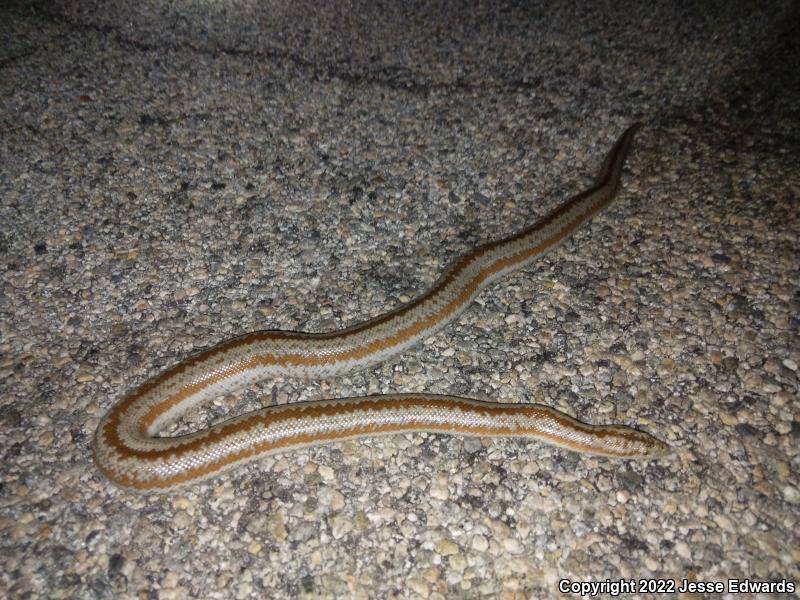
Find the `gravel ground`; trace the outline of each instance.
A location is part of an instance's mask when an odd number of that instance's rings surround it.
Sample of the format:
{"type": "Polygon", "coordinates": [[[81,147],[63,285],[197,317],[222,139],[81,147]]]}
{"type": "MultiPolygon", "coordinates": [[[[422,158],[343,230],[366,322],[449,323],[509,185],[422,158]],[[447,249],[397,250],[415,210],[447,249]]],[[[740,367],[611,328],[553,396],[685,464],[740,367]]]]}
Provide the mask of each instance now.
{"type": "Polygon", "coordinates": [[[413,2],[17,2],[0,8],[0,473],[0,596],[14,598],[540,598],[558,595],[559,581],[769,581],[800,585],[800,439],[799,80],[798,9],[794,2],[623,3],[413,2]],[[256,328],[331,330],[377,315],[424,290],[450,261],[477,243],[513,233],[587,185],[616,136],[635,119],[644,122],[617,201],[556,253],[488,289],[463,317],[419,347],[378,368],[324,382],[269,381],[206,407],[175,430],[195,428],[266,404],[351,395],[424,390],[511,402],[540,401],[594,423],[622,422],[654,433],[675,447],[673,457],[639,464],[583,457],[533,443],[415,434],[343,443],[278,455],[175,495],[141,496],[112,487],[92,465],[90,443],[100,417],[124,392],[197,350],[256,328]]]}

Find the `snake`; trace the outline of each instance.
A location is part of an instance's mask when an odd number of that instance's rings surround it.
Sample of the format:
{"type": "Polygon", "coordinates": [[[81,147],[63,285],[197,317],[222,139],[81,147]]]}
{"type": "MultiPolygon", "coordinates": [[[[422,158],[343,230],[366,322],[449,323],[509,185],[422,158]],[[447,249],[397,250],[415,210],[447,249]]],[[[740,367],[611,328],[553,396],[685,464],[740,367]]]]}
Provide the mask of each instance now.
{"type": "Polygon", "coordinates": [[[502,277],[529,265],[566,240],[576,229],[609,204],[618,192],[622,170],[639,124],[634,124],[621,135],[605,158],[594,184],[559,206],[532,225],[508,237],[479,245],[453,262],[427,291],[393,310],[351,326],[327,332],[261,330],[235,337],[187,358],[139,386],[112,406],[99,422],[94,439],[94,459],[99,470],[109,481],[125,489],[165,493],[205,480],[270,454],[366,436],[416,432],[488,437],[506,436],[539,441],[580,453],[626,459],[650,459],[668,454],[669,445],[644,431],[622,425],[589,425],[549,406],[530,403],[496,402],[427,393],[406,393],[287,403],[268,406],[185,435],[157,435],[200,403],[273,377],[326,378],[372,367],[408,349],[452,323],[485,288],[502,277]]]}

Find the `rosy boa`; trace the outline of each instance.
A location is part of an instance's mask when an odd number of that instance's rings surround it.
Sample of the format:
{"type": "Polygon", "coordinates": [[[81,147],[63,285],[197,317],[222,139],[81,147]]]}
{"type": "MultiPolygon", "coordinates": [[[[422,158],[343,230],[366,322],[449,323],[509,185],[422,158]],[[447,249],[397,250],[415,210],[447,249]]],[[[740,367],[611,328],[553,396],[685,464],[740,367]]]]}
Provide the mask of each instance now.
{"type": "Polygon", "coordinates": [[[363,436],[420,431],[479,436],[513,436],[538,440],[579,452],[623,458],[648,458],[666,454],[669,446],[650,435],[621,425],[587,425],[549,407],[535,404],[493,403],[464,398],[420,393],[349,398],[277,405],[242,415],[203,430],[177,437],[158,437],[157,432],[203,401],[273,376],[324,378],[371,367],[411,347],[456,319],[482,290],[501,277],[531,263],[560,244],[581,225],[610,203],[619,188],[621,172],[638,124],[625,131],[608,154],[595,184],[516,235],[477,247],[452,264],[431,288],[415,299],[391,311],[351,327],[321,334],[270,330],[251,333],[229,340],[187,359],[150,380],[115,404],[98,425],[94,447],[97,466],[116,485],[148,491],[167,491],[208,478],[271,453],[363,436]]]}

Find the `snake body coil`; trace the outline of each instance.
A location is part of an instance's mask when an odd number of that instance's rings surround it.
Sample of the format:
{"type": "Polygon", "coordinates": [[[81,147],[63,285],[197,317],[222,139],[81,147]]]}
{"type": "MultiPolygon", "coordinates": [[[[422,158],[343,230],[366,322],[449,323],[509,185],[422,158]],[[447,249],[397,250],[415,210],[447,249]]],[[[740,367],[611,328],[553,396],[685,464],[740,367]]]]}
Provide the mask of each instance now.
{"type": "Polygon", "coordinates": [[[456,319],[482,290],[497,279],[530,264],[563,241],[581,225],[610,203],[618,190],[622,168],[637,129],[635,124],[620,137],[606,158],[596,183],[529,227],[507,238],[479,246],[460,258],[421,296],[394,310],[354,326],[327,333],[260,331],[237,337],[187,359],[142,385],[111,408],[99,424],[95,439],[95,460],[100,470],[116,485],[143,490],[165,491],[217,475],[226,470],[274,452],[350,438],[400,432],[423,431],[482,436],[514,436],[536,439],[580,452],[625,458],[651,457],[666,453],[667,445],[647,434],[621,425],[597,426],[584,424],[556,410],[541,405],[492,403],[456,397],[425,394],[405,394],[307,402],[275,406],[239,416],[210,428],[179,437],[157,437],[157,432],[199,403],[269,377],[284,376],[322,378],[370,367],[418,343],[456,319]]]}

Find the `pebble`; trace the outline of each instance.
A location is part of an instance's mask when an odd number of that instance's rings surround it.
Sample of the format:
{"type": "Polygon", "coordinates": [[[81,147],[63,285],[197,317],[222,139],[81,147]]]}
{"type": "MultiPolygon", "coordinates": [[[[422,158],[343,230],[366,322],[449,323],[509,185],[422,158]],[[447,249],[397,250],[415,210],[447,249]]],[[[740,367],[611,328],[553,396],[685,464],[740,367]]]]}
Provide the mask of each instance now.
{"type": "Polygon", "coordinates": [[[412,591],[422,598],[426,599],[430,597],[431,590],[430,589],[430,585],[423,578],[414,577],[407,580],[408,586],[412,591]]]}
{"type": "Polygon", "coordinates": [[[787,485],[782,489],[784,499],[791,504],[796,505],[800,504],[800,492],[797,487],[791,485],[787,485]]]}
{"type": "Polygon", "coordinates": [[[682,541],[678,541],[675,545],[675,549],[679,556],[687,560],[690,560],[692,555],[688,545],[682,541]]]}
{"type": "Polygon", "coordinates": [[[61,2],[36,11],[4,7],[4,38],[0,255],[0,446],[4,451],[0,501],[2,597],[37,598],[539,598],[552,597],[561,578],[598,581],[609,577],[745,575],[753,580],[799,579],[797,414],[798,374],[796,150],[792,145],[793,95],[770,92],[792,87],[795,46],[785,43],[792,2],[677,9],[667,4],[606,6],[599,27],[597,12],[560,2],[535,7],[513,2],[446,12],[427,2],[343,5],[305,2],[268,15],[257,3],[144,5],[61,2]],[[480,294],[472,307],[442,331],[387,363],[341,378],[304,382],[278,378],[198,407],[171,431],[181,433],[250,409],[320,398],[424,390],[510,403],[539,401],[592,423],[625,423],[664,438],[676,451],[664,460],[624,462],[581,456],[533,442],[414,433],[350,441],[274,455],[173,495],[142,495],[109,486],[92,464],[92,435],[105,410],[125,393],[192,353],[253,329],[333,331],[411,300],[463,252],[521,229],[590,183],[610,143],[628,122],[645,121],[623,174],[620,197],[558,249],[480,294]]]}
{"type": "Polygon", "coordinates": [[[354,527],[353,523],[350,519],[343,516],[337,516],[332,519],[332,532],[335,539],[340,539],[349,533],[353,531],[354,527]]]}
{"type": "Polygon", "coordinates": [[[457,544],[450,540],[443,539],[436,543],[436,552],[443,556],[453,556],[459,552],[459,548],[457,544]]]}

